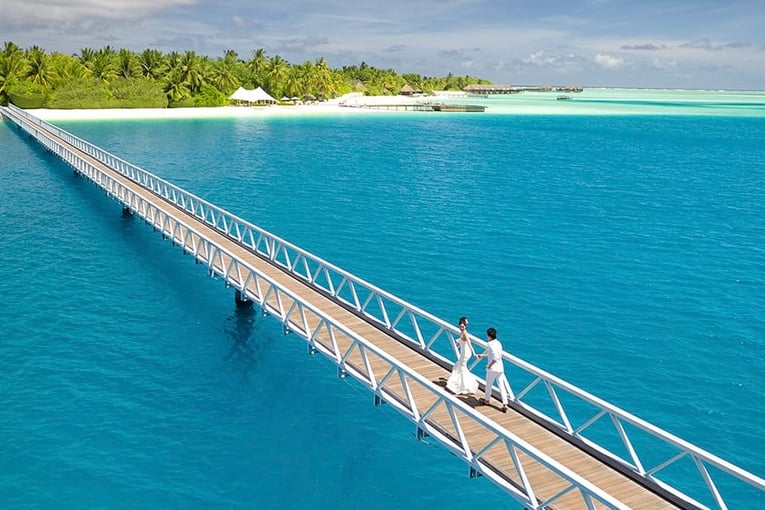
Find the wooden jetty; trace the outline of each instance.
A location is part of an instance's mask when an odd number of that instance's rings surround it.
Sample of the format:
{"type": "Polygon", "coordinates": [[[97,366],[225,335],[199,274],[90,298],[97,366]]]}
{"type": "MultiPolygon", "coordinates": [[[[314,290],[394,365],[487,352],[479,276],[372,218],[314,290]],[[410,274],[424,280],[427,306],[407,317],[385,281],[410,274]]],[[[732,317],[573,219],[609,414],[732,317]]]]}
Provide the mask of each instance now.
{"type": "Polygon", "coordinates": [[[443,112],[483,112],[486,110],[486,106],[481,105],[459,104],[434,104],[432,106],[434,111],[443,112]]]}
{"type": "Polygon", "coordinates": [[[378,103],[340,104],[340,106],[352,108],[358,108],[378,110],[396,111],[443,112],[484,112],[487,106],[477,105],[434,103],[424,102],[422,103],[378,103]]]}

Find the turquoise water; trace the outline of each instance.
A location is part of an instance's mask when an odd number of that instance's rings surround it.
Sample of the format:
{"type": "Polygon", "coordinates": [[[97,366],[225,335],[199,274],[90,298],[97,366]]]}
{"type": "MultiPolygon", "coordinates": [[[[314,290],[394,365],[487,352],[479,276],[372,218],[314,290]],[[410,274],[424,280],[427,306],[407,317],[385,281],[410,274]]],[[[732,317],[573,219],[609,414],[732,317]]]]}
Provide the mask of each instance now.
{"type": "Polygon", "coordinates": [[[490,95],[485,97],[453,98],[449,102],[462,103],[467,102],[481,104],[487,107],[487,111],[496,114],[517,114],[584,115],[691,115],[742,117],[765,117],[765,91],[686,90],[626,89],[605,89],[589,88],[577,93],[537,92],[526,92],[508,95],[490,95]],[[569,100],[558,100],[558,96],[567,96],[569,100]]]}
{"type": "MultiPolygon", "coordinates": [[[[510,351],[673,433],[761,476],[765,475],[765,409],[765,147],[765,117],[757,115],[485,115],[417,114],[255,119],[59,123],[65,128],[238,214],[447,320],[468,314],[475,333],[493,324],[510,351]]],[[[439,447],[415,441],[413,426],[351,383],[337,378],[330,363],[309,355],[297,337],[283,337],[275,320],[235,311],[232,292],[139,221],[121,216],[119,206],[54,158],[4,124],[0,126],[4,188],[0,193],[0,325],[0,455],[0,506],[12,508],[474,508],[477,504],[514,506],[490,481],[468,479],[466,466],[439,447]]],[[[725,490],[734,508],[763,506],[763,496],[725,490]]]]}

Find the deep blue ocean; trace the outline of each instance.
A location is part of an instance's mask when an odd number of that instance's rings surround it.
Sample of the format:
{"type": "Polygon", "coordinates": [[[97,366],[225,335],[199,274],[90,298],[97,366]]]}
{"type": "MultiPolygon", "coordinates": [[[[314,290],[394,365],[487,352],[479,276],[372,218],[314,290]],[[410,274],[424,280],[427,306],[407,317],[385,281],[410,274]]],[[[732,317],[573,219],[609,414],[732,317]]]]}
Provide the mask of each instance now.
{"type": "MultiPolygon", "coordinates": [[[[424,113],[271,118],[57,123],[62,127],[269,230],[448,321],[468,314],[474,334],[494,325],[507,350],[761,477],[765,470],[765,116],[583,115],[441,115],[424,113]]],[[[330,362],[309,354],[299,337],[283,336],[277,320],[235,310],[233,292],[137,219],[123,216],[119,205],[5,122],[0,128],[0,483],[1,508],[253,508],[348,509],[520,507],[486,479],[468,479],[468,467],[437,445],[415,441],[415,427],[388,407],[374,408],[371,396],[351,381],[339,379],[330,362]]],[[[765,506],[763,494],[725,494],[737,509],[765,506]]]]}

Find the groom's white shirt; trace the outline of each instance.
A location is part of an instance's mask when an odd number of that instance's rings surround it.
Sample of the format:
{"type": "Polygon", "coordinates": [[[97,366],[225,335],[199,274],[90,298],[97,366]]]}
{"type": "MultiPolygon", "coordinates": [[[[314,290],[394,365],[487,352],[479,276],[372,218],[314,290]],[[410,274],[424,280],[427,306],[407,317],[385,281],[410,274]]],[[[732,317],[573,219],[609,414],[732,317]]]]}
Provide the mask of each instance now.
{"type": "Polygon", "coordinates": [[[487,370],[495,372],[504,373],[504,370],[502,358],[502,346],[499,340],[495,339],[491,340],[487,343],[488,355],[487,359],[488,359],[487,365],[493,361],[494,362],[491,366],[491,368],[487,368],[487,370]]]}

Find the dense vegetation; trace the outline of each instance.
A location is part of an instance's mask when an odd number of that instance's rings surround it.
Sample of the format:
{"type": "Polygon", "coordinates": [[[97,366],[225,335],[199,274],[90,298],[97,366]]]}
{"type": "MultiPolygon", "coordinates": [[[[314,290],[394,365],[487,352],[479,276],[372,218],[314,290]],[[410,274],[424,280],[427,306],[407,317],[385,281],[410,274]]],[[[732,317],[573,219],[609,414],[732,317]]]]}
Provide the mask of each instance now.
{"type": "Polygon", "coordinates": [[[261,86],[274,97],[302,97],[331,98],[353,91],[373,95],[397,94],[405,85],[424,92],[436,90],[460,90],[470,84],[490,82],[467,76],[426,77],[413,73],[400,75],[392,69],[377,69],[364,63],[332,70],[322,58],[300,64],[291,64],[278,55],[269,58],[263,49],[255,49],[248,60],[241,59],[235,51],[229,49],[219,58],[198,55],[193,51],[163,53],[154,49],[146,49],[139,53],[107,46],[97,50],[85,47],[76,55],[49,53],[36,46],[24,50],[11,42],[5,42],[0,53],[0,104],[11,102],[24,108],[77,108],[207,106],[229,105],[228,97],[240,86],[250,89],[261,86]]]}

